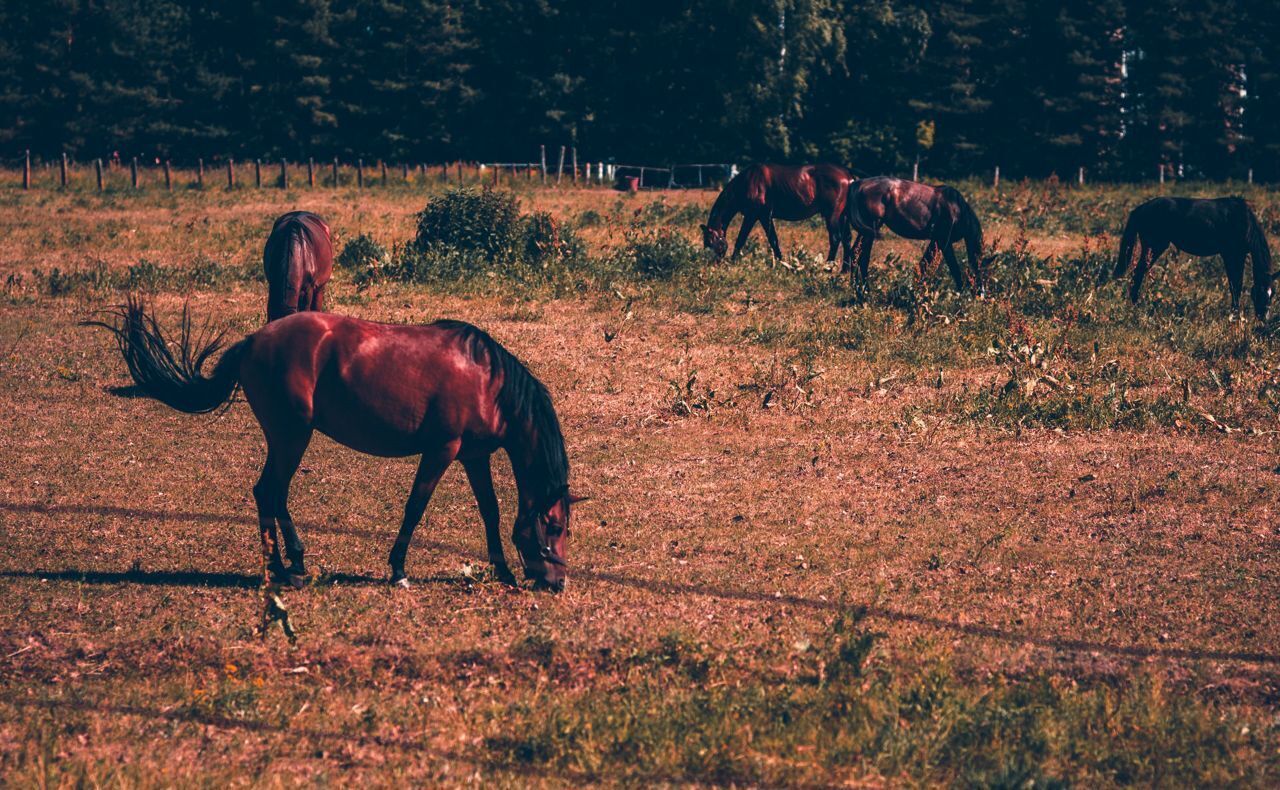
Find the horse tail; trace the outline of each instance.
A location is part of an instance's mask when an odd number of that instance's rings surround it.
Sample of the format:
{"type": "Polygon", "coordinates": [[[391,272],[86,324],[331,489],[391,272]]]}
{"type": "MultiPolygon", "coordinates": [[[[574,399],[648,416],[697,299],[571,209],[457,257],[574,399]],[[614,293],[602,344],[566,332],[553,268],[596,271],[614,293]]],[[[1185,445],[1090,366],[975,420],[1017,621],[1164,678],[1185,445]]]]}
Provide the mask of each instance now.
{"type": "Polygon", "coordinates": [[[879,238],[879,234],[871,223],[866,220],[862,213],[862,202],[859,197],[859,187],[861,179],[852,181],[848,188],[845,211],[845,219],[855,232],[873,239],[879,238]]]}
{"type": "Polygon", "coordinates": [[[1116,264],[1113,274],[1111,279],[1118,279],[1126,273],[1131,264],[1138,234],[1137,208],[1129,214],[1122,237],[1116,264]]]}
{"type": "Polygon", "coordinates": [[[304,229],[299,223],[295,222],[273,231],[264,251],[264,268],[268,284],[268,322],[298,312],[307,242],[304,229]]]}
{"type": "Polygon", "coordinates": [[[984,240],[982,226],[976,214],[960,191],[948,185],[944,185],[938,188],[943,198],[958,208],[958,215],[951,230],[952,241],[957,233],[964,241],[971,268],[978,279],[977,287],[985,288],[985,273],[983,269],[984,263],[982,259],[984,240]]]}
{"type": "Polygon", "coordinates": [[[119,322],[86,321],[81,324],[104,327],[113,333],[134,382],[148,396],[184,413],[209,413],[229,403],[239,383],[239,362],[251,345],[252,335],[228,347],[217,362],[210,377],[202,373],[203,364],[224,346],[222,333],[203,333],[193,338],[189,310],[184,307],[181,335],[176,345],[178,353],[176,357],[153,315],[148,315],[142,301],[130,298],[127,304],[110,312],[119,322]]]}

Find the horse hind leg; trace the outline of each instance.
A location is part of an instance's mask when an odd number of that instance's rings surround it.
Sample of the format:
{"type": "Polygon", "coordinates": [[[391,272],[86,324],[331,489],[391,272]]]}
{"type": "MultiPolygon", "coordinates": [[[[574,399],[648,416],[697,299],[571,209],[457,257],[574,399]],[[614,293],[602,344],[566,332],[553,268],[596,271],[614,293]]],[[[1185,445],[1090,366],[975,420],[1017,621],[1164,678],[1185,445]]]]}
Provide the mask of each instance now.
{"type": "Polygon", "coordinates": [[[1148,245],[1144,243],[1141,247],[1136,264],[1129,295],[1132,303],[1137,304],[1140,294],[1142,284],[1149,269],[1167,248],[1168,244],[1158,245],[1148,245]]]}
{"type": "Polygon", "coordinates": [[[767,215],[761,219],[761,223],[774,256],[776,260],[781,260],[783,256],[781,251],[776,229],[771,216],[767,215]]]}
{"type": "Polygon", "coordinates": [[[269,439],[268,458],[254,492],[258,505],[264,555],[267,559],[269,569],[280,579],[286,579],[296,587],[300,587],[308,574],[305,567],[305,547],[300,538],[288,508],[288,494],[291,483],[311,438],[311,431],[307,429],[282,436],[278,434],[269,439]],[[285,552],[290,564],[286,569],[281,559],[275,528],[277,522],[284,539],[285,552]]]}
{"type": "Polygon", "coordinates": [[[959,262],[952,247],[946,243],[939,246],[939,247],[955,284],[957,291],[963,292],[966,288],[965,275],[964,271],[959,262]]]}

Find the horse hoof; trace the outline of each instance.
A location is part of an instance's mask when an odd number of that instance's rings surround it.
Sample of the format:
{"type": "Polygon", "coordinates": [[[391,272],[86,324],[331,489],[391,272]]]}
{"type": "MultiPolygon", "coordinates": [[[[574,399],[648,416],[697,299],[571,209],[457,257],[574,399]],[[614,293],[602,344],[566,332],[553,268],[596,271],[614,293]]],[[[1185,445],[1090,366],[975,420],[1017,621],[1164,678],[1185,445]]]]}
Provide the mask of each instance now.
{"type": "Polygon", "coordinates": [[[494,574],[497,580],[501,583],[508,586],[518,586],[518,583],[513,573],[506,567],[494,567],[494,574]]]}
{"type": "Polygon", "coordinates": [[[310,574],[304,573],[289,573],[287,577],[288,583],[295,589],[302,589],[310,580],[310,574]]]}
{"type": "Polygon", "coordinates": [[[393,586],[403,589],[411,589],[412,585],[408,578],[403,576],[392,581],[393,586]]]}

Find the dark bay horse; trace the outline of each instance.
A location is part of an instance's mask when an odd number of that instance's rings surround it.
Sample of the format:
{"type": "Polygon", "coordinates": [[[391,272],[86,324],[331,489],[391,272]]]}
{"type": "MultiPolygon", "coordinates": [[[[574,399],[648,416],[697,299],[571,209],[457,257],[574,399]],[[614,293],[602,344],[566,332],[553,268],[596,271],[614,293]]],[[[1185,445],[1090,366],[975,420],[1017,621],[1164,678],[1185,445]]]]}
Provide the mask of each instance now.
{"type": "Polygon", "coordinates": [[[297,211],[286,213],[277,219],[267,241],[264,253],[264,268],[269,290],[268,303],[268,322],[298,312],[323,310],[323,291],[331,277],[333,266],[333,251],[330,229],[323,219],[314,213],[297,211]]]}
{"type": "Polygon", "coordinates": [[[156,322],[136,300],[114,312],[114,323],[90,322],[112,330],[134,381],[147,395],[185,413],[205,413],[225,406],[240,386],[265,435],[268,449],[265,465],[254,490],[265,562],[275,577],[300,585],[306,576],[304,549],[287,507],[289,486],[315,430],[356,451],[389,458],[422,454],[390,560],[392,582],[407,585],[404,564],[410,540],[440,479],[454,460],[461,461],[476,498],[485,527],[489,558],[499,579],[515,584],[505,559],[499,528],[499,511],[491,474],[491,455],[503,448],[512,463],[519,502],[512,536],[527,575],[539,587],[561,590],[565,580],[571,504],[579,500],[568,493],[569,468],[563,437],[548,391],[516,357],[479,328],[461,322],[443,321],[421,326],[387,325],[326,313],[304,312],[275,321],[227,348],[207,377],[201,365],[222,347],[221,336],[192,345],[189,316],[185,315],[176,359],[156,322]],[[277,541],[276,522],[283,533],[289,566],[285,569],[277,541]]]}
{"type": "Polygon", "coordinates": [[[858,274],[865,285],[873,245],[884,225],[898,235],[908,239],[928,241],[921,263],[921,272],[928,272],[940,251],[959,291],[965,289],[965,276],[951,245],[964,241],[976,291],[985,293],[985,270],[987,261],[982,258],[983,238],[981,225],[976,215],[958,190],[946,185],[933,186],[891,177],[874,177],[857,181],[851,188],[846,209],[851,227],[858,235],[854,248],[857,252],[857,273],[850,264],[851,256],[846,258],[845,266],[850,272],[851,279],[858,274]]]}
{"type": "Polygon", "coordinates": [[[830,164],[795,166],[756,164],[749,167],[730,180],[713,204],[707,223],[701,226],[704,246],[721,259],[727,251],[726,231],[729,223],[740,213],[743,218],[734,246],[733,257],[739,256],[755,223],[762,225],[775,258],[781,259],[782,255],[773,220],[802,221],[820,213],[826,223],[829,239],[828,261],[834,261],[837,250],[842,244],[847,253],[851,237],[843,216],[849,187],[854,180],[852,175],[842,167],[830,164]]]}
{"type": "Polygon", "coordinates": [[[1157,197],[1141,204],[1130,212],[1123,234],[1113,279],[1122,277],[1130,267],[1136,243],[1141,247],[1129,294],[1132,301],[1137,303],[1143,280],[1149,268],[1171,244],[1178,249],[1196,256],[1222,255],[1229,285],[1233,318],[1241,313],[1239,304],[1243,283],[1245,257],[1251,258],[1253,266],[1252,295],[1256,318],[1266,320],[1272,293],[1271,260],[1266,236],[1253,212],[1244,199],[1237,197],[1202,199],[1175,197],[1157,197]]]}

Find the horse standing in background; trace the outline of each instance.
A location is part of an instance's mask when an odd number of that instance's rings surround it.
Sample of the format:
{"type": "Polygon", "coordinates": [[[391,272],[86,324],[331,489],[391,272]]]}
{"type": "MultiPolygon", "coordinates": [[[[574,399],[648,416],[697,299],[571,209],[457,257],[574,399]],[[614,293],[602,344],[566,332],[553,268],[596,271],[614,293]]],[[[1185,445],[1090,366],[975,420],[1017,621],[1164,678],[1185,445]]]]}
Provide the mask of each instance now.
{"type": "Polygon", "coordinates": [[[757,164],[749,167],[730,180],[713,204],[707,223],[701,226],[704,246],[713,251],[717,258],[723,258],[727,250],[726,232],[729,223],[739,214],[744,216],[734,246],[733,257],[738,257],[756,223],[761,224],[775,258],[782,259],[782,254],[773,220],[801,221],[818,214],[823,217],[829,236],[828,261],[833,261],[842,244],[847,256],[851,237],[844,215],[849,186],[855,179],[845,168],[830,164],[795,166],[757,164]]]}
{"type": "Polygon", "coordinates": [[[1148,269],[1172,243],[1177,249],[1198,256],[1222,255],[1230,289],[1232,318],[1240,315],[1240,299],[1243,283],[1245,257],[1251,258],[1253,266],[1252,296],[1257,320],[1266,320],[1272,293],[1272,281],[1270,255],[1266,237],[1255,215],[1244,199],[1239,197],[1200,199],[1177,197],[1157,197],[1141,204],[1130,212],[1123,234],[1113,280],[1122,277],[1130,267],[1136,243],[1141,249],[1129,294],[1131,300],[1137,304],[1142,283],[1148,269]]]}
{"type": "Polygon", "coordinates": [[[267,311],[269,322],[297,312],[312,311],[323,311],[324,289],[331,277],[333,266],[333,250],[329,226],[322,218],[312,212],[297,211],[286,213],[277,219],[267,241],[264,253],[264,268],[269,290],[267,311]]]}
{"type": "Polygon", "coordinates": [[[494,452],[505,449],[514,470],[518,506],[512,538],[534,587],[562,589],[566,577],[570,506],[581,499],[569,495],[569,467],[563,436],[548,391],[518,359],[480,329],[462,322],[442,321],[422,326],[381,324],[333,314],[306,312],[274,321],[227,348],[206,377],[202,364],[222,347],[221,336],[193,344],[186,312],[179,342],[170,345],[141,303],[132,300],[114,313],[120,323],[88,322],[112,331],[132,377],[143,393],[185,413],[205,413],[224,407],[240,387],[268,442],[266,462],[253,492],[257,506],[264,564],[274,578],[301,586],[306,576],[303,547],[287,505],[290,485],[315,430],[358,452],[384,457],[421,456],[398,535],[390,554],[391,582],[407,587],[404,565],[410,541],[436,487],[453,460],[462,462],[484,521],[490,561],[500,581],[516,584],[504,556],[490,462],[494,452]],[[277,522],[284,538],[289,565],[286,569],[278,548],[277,522]]]}
{"type": "Polygon", "coordinates": [[[975,291],[985,293],[985,270],[989,260],[982,258],[983,238],[981,225],[976,215],[958,190],[947,185],[933,186],[896,178],[883,176],[859,180],[851,187],[846,209],[849,224],[858,235],[854,248],[857,252],[857,271],[852,268],[850,255],[845,258],[845,267],[852,279],[859,274],[865,286],[874,241],[881,237],[881,229],[884,225],[903,238],[928,241],[921,263],[922,274],[931,269],[939,251],[945,260],[958,290],[965,290],[966,277],[952,248],[953,243],[964,241],[975,291]]]}

